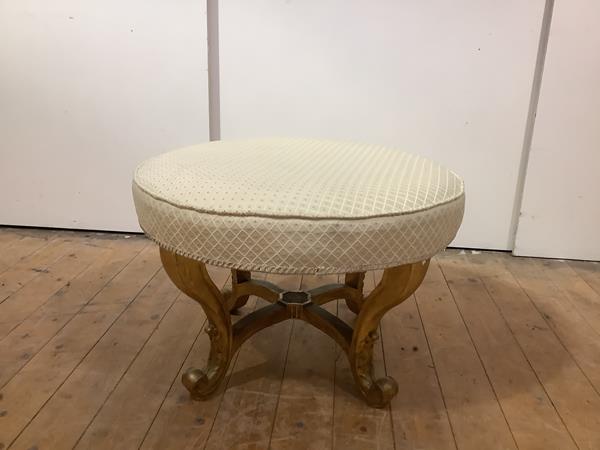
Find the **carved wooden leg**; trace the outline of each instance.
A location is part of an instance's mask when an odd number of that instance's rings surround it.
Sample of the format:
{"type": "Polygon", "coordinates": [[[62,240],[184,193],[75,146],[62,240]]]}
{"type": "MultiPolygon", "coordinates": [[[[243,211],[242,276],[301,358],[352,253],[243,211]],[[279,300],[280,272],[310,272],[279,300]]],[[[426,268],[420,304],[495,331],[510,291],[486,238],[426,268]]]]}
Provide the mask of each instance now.
{"type": "MultiPolygon", "coordinates": [[[[358,272],[354,273],[349,273],[345,275],[345,285],[355,289],[361,292],[363,292],[365,272],[358,272]]],[[[346,303],[349,309],[356,314],[359,314],[362,304],[362,297],[360,301],[356,299],[346,298],[346,303]]]]}
{"type": "Polygon", "coordinates": [[[230,316],[225,300],[219,289],[215,286],[208,273],[204,264],[161,248],[160,253],[163,265],[170,278],[179,289],[199,303],[202,307],[208,319],[208,324],[206,331],[210,338],[211,346],[206,369],[189,368],[182,376],[182,381],[194,399],[202,399],[214,392],[225,377],[232,355],[232,328],[230,316]]]}
{"type": "Polygon", "coordinates": [[[390,268],[385,270],[381,281],[364,301],[356,320],[351,344],[348,351],[348,355],[355,380],[361,392],[370,406],[377,407],[385,407],[398,391],[397,383],[393,378],[387,377],[376,379],[373,373],[373,346],[379,337],[377,330],[381,319],[386,312],[406,299],[414,292],[423,280],[429,264],[429,259],[427,261],[390,268]]]}
{"type": "Polygon", "coordinates": [[[380,282],[366,299],[362,296],[364,273],[352,273],[346,275],[344,284],[332,284],[318,287],[307,292],[294,292],[286,291],[264,280],[252,280],[248,271],[232,270],[232,292],[221,293],[211,280],[204,264],[161,248],[161,258],[166,272],[178,288],[199,303],[205,311],[209,324],[206,330],[210,338],[211,346],[207,365],[204,370],[192,368],[186,371],[182,377],[183,383],[195,399],[202,399],[214,392],[224,378],[234,352],[253,334],[266,327],[287,319],[300,319],[308,322],[333,338],[348,355],[354,377],[362,394],[370,406],[385,407],[398,390],[397,383],[390,377],[376,379],[373,373],[373,346],[378,338],[377,329],[384,314],[411,295],[422,281],[429,265],[427,261],[386,269],[380,282]],[[345,299],[352,310],[358,314],[354,329],[320,306],[336,299],[345,299]],[[250,295],[256,295],[272,303],[242,318],[232,327],[230,311],[244,305],[250,295]]]}

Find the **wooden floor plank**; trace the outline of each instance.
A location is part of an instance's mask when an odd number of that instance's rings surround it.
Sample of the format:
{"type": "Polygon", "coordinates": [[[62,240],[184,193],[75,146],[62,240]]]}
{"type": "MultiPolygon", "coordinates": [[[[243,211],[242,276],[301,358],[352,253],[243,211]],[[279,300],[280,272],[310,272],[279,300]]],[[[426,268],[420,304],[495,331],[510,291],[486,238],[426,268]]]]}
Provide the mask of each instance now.
{"type": "MultiPolygon", "coordinates": [[[[511,274],[503,268],[503,261],[499,260],[497,270],[481,278],[494,302],[498,307],[532,367],[543,385],[552,402],[579,448],[584,449],[600,448],[600,401],[593,387],[543,317],[511,274]]],[[[478,273],[476,267],[472,273],[478,273]]]]}
{"type": "MultiPolygon", "coordinates": [[[[284,370],[293,321],[285,321],[259,332],[249,339],[240,349],[234,372],[230,379],[206,443],[206,449],[267,448],[271,434],[284,370]]],[[[301,280],[298,276],[269,276],[269,280],[288,290],[298,290],[301,280]]],[[[257,307],[266,305],[266,302],[260,301],[257,307]]],[[[197,446],[202,447],[199,441],[197,446]]]]}
{"type": "Polygon", "coordinates": [[[585,280],[592,289],[598,294],[600,294],[600,262],[582,261],[568,261],[567,263],[581,278],[585,280]]]}
{"type": "Polygon", "coordinates": [[[7,240],[0,244],[0,273],[2,273],[17,263],[22,259],[34,253],[49,243],[47,238],[24,236],[14,234],[10,240],[7,240]]]}
{"type": "MultiPolygon", "coordinates": [[[[560,450],[575,449],[576,446],[516,340],[480,279],[470,269],[469,265],[465,263],[461,274],[455,269],[453,275],[447,277],[447,282],[492,384],[516,441],[519,449],[560,450]]],[[[442,271],[448,267],[448,259],[440,259],[442,271]]],[[[455,266],[461,267],[462,258],[454,258],[455,266]]]]}
{"type": "MultiPolygon", "coordinates": [[[[456,448],[454,438],[427,340],[415,299],[412,295],[409,299],[387,313],[382,320],[382,335],[385,351],[385,360],[388,374],[395,378],[399,386],[399,394],[391,401],[391,408],[395,446],[396,450],[423,449],[450,450],[456,448]]],[[[432,275],[427,278],[433,282],[432,275]]],[[[439,273],[432,270],[432,274],[439,273]]]]}
{"type": "Polygon", "coordinates": [[[45,270],[23,287],[0,303],[0,338],[1,340],[49,299],[52,295],[71,282],[71,280],[81,273],[97,259],[109,253],[110,249],[82,243],[72,248],[70,252],[47,266],[45,270]]]}
{"type": "MultiPolygon", "coordinates": [[[[189,352],[191,345],[200,332],[205,322],[205,316],[199,304],[183,295],[168,312],[133,363],[76,445],[77,449],[134,449],[140,446],[157,412],[181,368],[182,362],[189,352]]],[[[216,285],[223,286],[228,276],[227,271],[220,271],[218,276],[212,278],[216,285]]]]}
{"type": "Polygon", "coordinates": [[[0,250],[4,248],[8,245],[12,245],[12,243],[22,238],[23,236],[18,234],[14,230],[0,225],[0,250]]]}
{"type": "Polygon", "coordinates": [[[113,280],[88,304],[33,358],[0,391],[0,410],[5,411],[0,416],[0,443],[6,446],[16,438],[21,431],[38,412],[90,350],[134,299],[138,299],[140,292],[161,266],[156,246],[149,246],[136,257],[132,263],[113,280]]]}
{"type": "Polygon", "coordinates": [[[28,425],[12,445],[14,449],[45,448],[72,448],[97,412],[166,313],[180,294],[162,269],[150,282],[135,301],[123,313],[97,343],[28,425]]]}
{"type": "Polygon", "coordinates": [[[78,238],[76,243],[71,240],[66,240],[58,236],[49,240],[48,244],[44,246],[39,250],[28,256],[19,260],[16,264],[0,274],[0,304],[6,300],[10,295],[16,292],[33,279],[47,271],[49,265],[75,250],[84,238],[78,238]]]}
{"type": "MultiPolygon", "coordinates": [[[[356,387],[346,354],[340,348],[336,349],[333,431],[333,448],[337,450],[351,450],[394,449],[394,439],[389,408],[378,409],[366,407],[361,395],[356,387]]],[[[386,371],[383,355],[382,339],[374,347],[374,369],[376,374],[383,376],[386,371]]],[[[338,316],[353,327],[356,316],[341,299],[338,303],[338,316]]],[[[365,275],[364,292],[366,296],[374,288],[375,282],[373,273],[369,272],[365,275]]]]}
{"type": "MultiPolygon", "coordinates": [[[[505,418],[463,321],[459,313],[446,283],[439,281],[425,281],[415,294],[434,362],[436,367],[442,391],[444,396],[458,449],[515,449],[516,445],[505,418]]],[[[435,263],[430,266],[430,271],[440,270],[435,263]]]]}
{"type": "MultiPolygon", "coordinates": [[[[333,401],[335,365],[337,346],[332,339],[313,326],[303,321],[297,321],[293,329],[273,427],[268,448],[277,449],[327,449],[332,447],[333,401]]],[[[338,276],[303,276],[301,290],[308,290],[323,285],[337,283],[338,276]]],[[[333,314],[337,314],[335,302],[331,302],[323,307],[333,314]]]]}
{"type": "Polygon", "coordinates": [[[87,429],[76,447],[80,449],[133,449],[139,447],[174,378],[179,371],[183,360],[204,322],[204,316],[198,311],[199,306],[187,298],[181,297],[168,312],[141,352],[87,429]]]}
{"type": "Polygon", "coordinates": [[[551,281],[565,296],[569,300],[598,335],[600,341],[600,295],[581,277],[574,271],[566,261],[562,260],[553,260],[547,259],[535,261],[551,281]]]}
{"type": "Polygon", "coordinates": [[[513,258],[506,256],[503,260],[506,266],[560,340],[595,388],[596,392],[600,392],[600,337],[562,291],[557,289],[535,260],[524,258],[513,258]]]}
{"type": "MultiPolygon", "coordinates": [[[[114,448],[191,449],[270,448],[401,449],[545,449],[600,449],[600,295],[600,263],[514,258],[505,253],[449,250],[438,255],[417,294],[384,316],[374,358],[376,372],[391,374],[399,383],[400,391],[388,410],[369,409],[358,396],[345,355],[328,338],[309,325],[288,321],[258,333],[242,346],[219,393],[204,402],[192,401],[180,381],[181,372],[189,366],[200,366],[208,353],[208,339],[201,331],[205,317],[199,305],[180,294],[160,268],[157,247],[142,238],[119,235],[0,227],[0,300],[0,333],[8,323],[18,324],[0,343],[0,448],[114,448]],[[80,248],[89,249],[88,265],[70,263],[67,256],[80,248]]],[[[352,324],[355,317],[340,300],[337,305],[338,316],[352,324]]],[[[299,277],[272,277],[292,290],[299,288],[299,277]]],[[[215,280],[225,280],[229,270],[208,268],[215,280]]],[[[365,292],[374,286],[373,274],[367,275],[365,292]]],[[[253,297],[243,311],[251,311],[258,302],[253,297]]],[[[305,280],[305,287],[324,282],[305,280]]]]}
{"type": "Polygon", "coordinates": [[[83,272],[53,295],[48,301],[0,342],[0,389],[58,332],[115,276],[149,243],[145,240],[136,239],[127,241],[117,240],[116,247],[98,259],[83,272]]]}
{"type": "MultiPolygon", "coordinates": [[[[218,411],[231,374],[236,368],[237,357],[234,357],[226,378],[215,394],[206,400],[198,401],[192,400],[188,392],[180,381],[182,373],[190,367],[201,367],[209,352],[210,342],[203,332],[194,344],[192,350],[187,357],[180,372],[173,382],[167,395],[141,446],[142,449],[181,449],[204,448],[218,411]]],[[[257,303],[256,297],[250,297],[248,304],[241,309],[240,314],[232,317],[234,321],[246,314],[253,311],[257,303]]],[[[216,280],[220,276],[214,268],[210,276],[216,280]]],[[[252,274],[255,278],[265,279],[261,274],[252,274]]]]}

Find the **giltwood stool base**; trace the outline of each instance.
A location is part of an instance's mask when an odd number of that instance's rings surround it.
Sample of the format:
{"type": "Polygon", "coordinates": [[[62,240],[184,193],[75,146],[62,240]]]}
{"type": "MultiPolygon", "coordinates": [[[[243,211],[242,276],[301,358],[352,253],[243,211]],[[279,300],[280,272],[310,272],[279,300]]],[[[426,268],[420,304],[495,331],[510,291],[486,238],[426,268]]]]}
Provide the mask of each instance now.
{"type": "Polygon", "coordinates": [[[183,374],[182,381],[194,399],[204,399],[215,391],[224,378],[233,355],[246,340],[260,330],[287,319],[300,319],[310,323],[334,339],[347,354],[355,381],[367,404],[374,407],[385,407],[398,391],[397,382],[391,377],[376,378],[373,372],[373,346],[378,338],[377,328],[381,319],[386,312],[409,297],[423,281],[430,260],[385,269],[381,281],[367,297],[363,296],[364,272],[346,274],[344,284],[330,284],[306,291],[286,291],[269,282],[252,279],[250,272],[232,269],[232,290],[221,292],[210,278],[204,263],[176,254],[161,247],[161,259],[166,272],[177,287],[200,304],[205,312],[209,323],[206,330],[211,342],[211,346],[206,369],[190,368],[183,374]],[[354,328],[319,306],[336,299],[345,299],[348,306],[357,316],[354,328]],[[252,294],[272,303],[249,314],[232,325],[230,312],[244,305],[252,294]]]}

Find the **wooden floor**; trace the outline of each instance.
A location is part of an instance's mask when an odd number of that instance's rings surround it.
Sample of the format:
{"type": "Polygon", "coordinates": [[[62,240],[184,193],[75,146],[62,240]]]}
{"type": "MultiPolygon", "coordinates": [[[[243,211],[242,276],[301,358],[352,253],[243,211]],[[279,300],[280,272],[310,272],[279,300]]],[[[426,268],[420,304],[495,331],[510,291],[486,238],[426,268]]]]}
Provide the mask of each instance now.
{"type": "MultiPolygon", "coordinates": [[[[378,370],[394,376],[401,390],[388,410],[369,409],[357,398],[346,358],[329,338],[302,322],[288,321],[258,333],[238,352],[225,387],[207,402],[192,402],[179,380],[181,371],[192,365],[201,365],[209,346],[204,330],[205,317],[198,305],[178,292],[162,271],[156,246],[140,236],[0,228],[0,449],[138,449],[232,449],[477,449],[600,449],[600,263],[517,258],[498,252],[447,251],[435,259],[425,281],[415,295],[384,317],[376,361],[378,370]]],[[[270,278],[293,289],[331,281],[331,277],[289,277],[270,278]]],[[[353,321],[353,314],[340,302],[329,307],[345,320],[353,321]]],[[[226,285],[229,272],[217,268],[211,272],[217,284],[226,285]]],[[[255,298],[242,309],[244,313],[262,305],[255,298]]],[[[367,276],[367,288],[372,289],[378,272],[367,276]]]]}

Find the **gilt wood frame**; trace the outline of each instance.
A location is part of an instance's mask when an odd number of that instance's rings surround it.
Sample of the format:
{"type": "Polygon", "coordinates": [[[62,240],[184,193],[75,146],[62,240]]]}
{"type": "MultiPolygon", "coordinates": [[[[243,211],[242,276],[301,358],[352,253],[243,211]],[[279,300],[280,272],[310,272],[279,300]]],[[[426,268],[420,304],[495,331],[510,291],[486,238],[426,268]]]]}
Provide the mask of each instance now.
{"type": "Polygon", "coordinates": [[[346,274],[344,284],[328,284],[306,291],[286,291],[267,281],[252,279],[250,272],[232,269],[232,290],[221,292],[213,283],[203,263],[161,248],[160,255],[165,271],[177,287],[201,305],[208,319],[207,333],[211,343],[206,369],[190,368],[182,376],[182,381],[194,399],[204,399],[214,392],[224,379],[233,355],[246,340],[260,330],[287,319],[301,319],[311,324],[335,340],[348,356],[353,375],[361,394],[369,405],[375,407],[385,407],[398,391],[397,382],[391,377],[376,378],[373,372],[373,346],[378,338],[377,330],[381,319],[386,312],[409,297],[421,283],[429,266],[429,260],[385,269],[381,281],[369,295],[363,296],[364,272],[346,274]],[[357,318],[353,328],[320,306],[335,299],[344,299],[357,318]],[[272,303],[246,315],[232,325],[230,312],[246,304],[250,295],[255,295],[272,303]]]}

